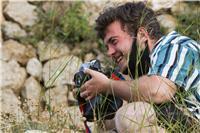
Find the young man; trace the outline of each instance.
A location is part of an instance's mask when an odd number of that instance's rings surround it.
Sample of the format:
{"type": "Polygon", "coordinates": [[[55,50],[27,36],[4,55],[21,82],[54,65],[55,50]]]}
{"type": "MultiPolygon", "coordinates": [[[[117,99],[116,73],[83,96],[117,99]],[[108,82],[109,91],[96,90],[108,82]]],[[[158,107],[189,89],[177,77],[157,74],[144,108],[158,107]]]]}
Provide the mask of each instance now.
{"type": "Polygon", "coordinates": [[[122,98],[127,101],[132,103],[127,104],[117,111],[115,118],[115,125],[118,132],[130,132],[151,131],[155,132],[157,127],[155,126],[157,122],[155,115],[159,118],[161,127],[163,125],[172,131],[177,128],[172,127],[175,125],[166,125],[170,123],[178,123],[185,124],[183,127],[191,126],[191,122],[200,119],[200,45],[196,42],[189,38],[181,35],[174,31],[165,36],[162,35],[159,24],[153,11],[145,6],[142,2],[137,3],[127,3],[123,5],[105,10],[96,20],[96,28],[98,36],[103,40],[107,49],[107,53],[118,65],[122,73],[124,73],[128,71],[133,80],[121,81],[116,81],[109,79],[101,73],[89,69],[85,69],[85,73],[89,74],[93,77],[83,85],[81,89],[81,96],[89,100],[99,93],[110,93],[122,98]],[[144,66],[149,63],[149,70],[147,74],[138,74],[136,70],[141,68],[136,64],[142,59],[141,66],[144,66]],[[181,109],[185,109],[189,116],[185,115],[181,109]],[[166,107],[163,105],[169,103],[166,107]]]}

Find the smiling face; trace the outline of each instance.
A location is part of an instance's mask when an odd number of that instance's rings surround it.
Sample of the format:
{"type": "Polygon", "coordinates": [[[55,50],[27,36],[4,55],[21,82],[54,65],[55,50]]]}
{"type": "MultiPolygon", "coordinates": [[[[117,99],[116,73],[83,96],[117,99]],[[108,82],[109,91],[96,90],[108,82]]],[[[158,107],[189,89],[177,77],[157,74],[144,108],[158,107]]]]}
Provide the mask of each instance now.
{"type": "Polygon", "coordinates": [[[107,52],[108,56],[112,58],[115,62],[116,63],[117,63],[119,67],[122,72],[127,68],[128,64],[128,56],[131,50],[133,39],[127,32],[123,30],[121,25],[119,21],[115,21],[109,25],[106,29],[105,33],[104,42],[107,48],[107,52]]]}

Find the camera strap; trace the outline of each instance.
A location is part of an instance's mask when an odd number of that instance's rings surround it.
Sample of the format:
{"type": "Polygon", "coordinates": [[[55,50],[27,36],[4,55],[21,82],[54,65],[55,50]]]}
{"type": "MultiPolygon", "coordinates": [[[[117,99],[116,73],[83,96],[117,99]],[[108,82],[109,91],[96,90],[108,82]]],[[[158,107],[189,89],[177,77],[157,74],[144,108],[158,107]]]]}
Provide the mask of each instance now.
{"type": "Polygon", "coordinates": [[[116,80],[125,80],[125,78],[121,75],[123,74],[118,73],[120,72],[114,71],[111,75],[111,79],[116,80]]]}
{"type": "MultiPolygon", "coordinates": [[[[84,124],[86,132],[87,133],[91,133],[91,131],[88,125],[87,126],[87,122],[88,121],[84,120],[84,124]]],[[[82,114],[84,113],[84,103],[79,103],[79,108],[82,114]]]]}

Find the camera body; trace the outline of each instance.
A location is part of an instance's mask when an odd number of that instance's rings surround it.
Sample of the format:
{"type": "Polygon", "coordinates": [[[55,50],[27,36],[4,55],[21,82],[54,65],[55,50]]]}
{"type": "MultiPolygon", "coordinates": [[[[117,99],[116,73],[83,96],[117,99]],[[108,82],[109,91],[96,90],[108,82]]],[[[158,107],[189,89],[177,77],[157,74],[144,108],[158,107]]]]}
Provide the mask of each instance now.
{"type": "MultiPolygon", "coordinates": [[[[83,98],[80,95],[80,87],[87,81],[91,79],[91,76],[87,74],[84,73],[84,70],[87,68],[103,73],[102,70],[101,65],[99,60],[92,60],[92,61],[82,64],[79,70],[74,76],[74,80],[76,88],[78,89],[76,97],[77,98],[80,109],[81,110],[83,115],[86,119],[86,120],[91,122],[95,120],[95,119],[98,120],[111,119],[115,116],[115,112],[121,107],[123,103],[122,99],[110,94],[111,95],[105,94],[99,94],[95,97],[92,99],[87,101],[83,98]]],[[[119,73],[115,72],[111,73],[113,74],[107,74],[104,73],[107,77],[112,78],[112,75],[113,75],[118,78],[116,79],[124,80],[124,78],[119,73]]]]}

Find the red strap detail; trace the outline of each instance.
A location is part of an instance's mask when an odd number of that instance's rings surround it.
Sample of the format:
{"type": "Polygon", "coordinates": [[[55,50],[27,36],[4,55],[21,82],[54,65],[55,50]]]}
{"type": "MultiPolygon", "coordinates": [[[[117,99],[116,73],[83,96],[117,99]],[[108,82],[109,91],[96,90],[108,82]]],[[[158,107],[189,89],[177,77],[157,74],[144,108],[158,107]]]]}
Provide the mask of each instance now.
{"type": "MultiPolygon", "coordinates": [[[[86,121],[84,121],[84,125],[86,130],[86,133],[91,133],[91,132],[88,126],[86,121]]],[[[84,104],[80,104],[79,107],[79,108],[81,112],[82,114],[84,110],[84,104]]]]}
{"type": "Polygon", "coordinates": [[[81,104],[80,103],[79,108],[81,112],[82,114],[84,110],[83,111],[84,107],[84,106],[85,105],[81,104]]]}
{"type": "Polygon", "coordinates": [[[112,72],[111,77],[113,80],[120,80],[120,78],[113,73],[112,72]]]}

